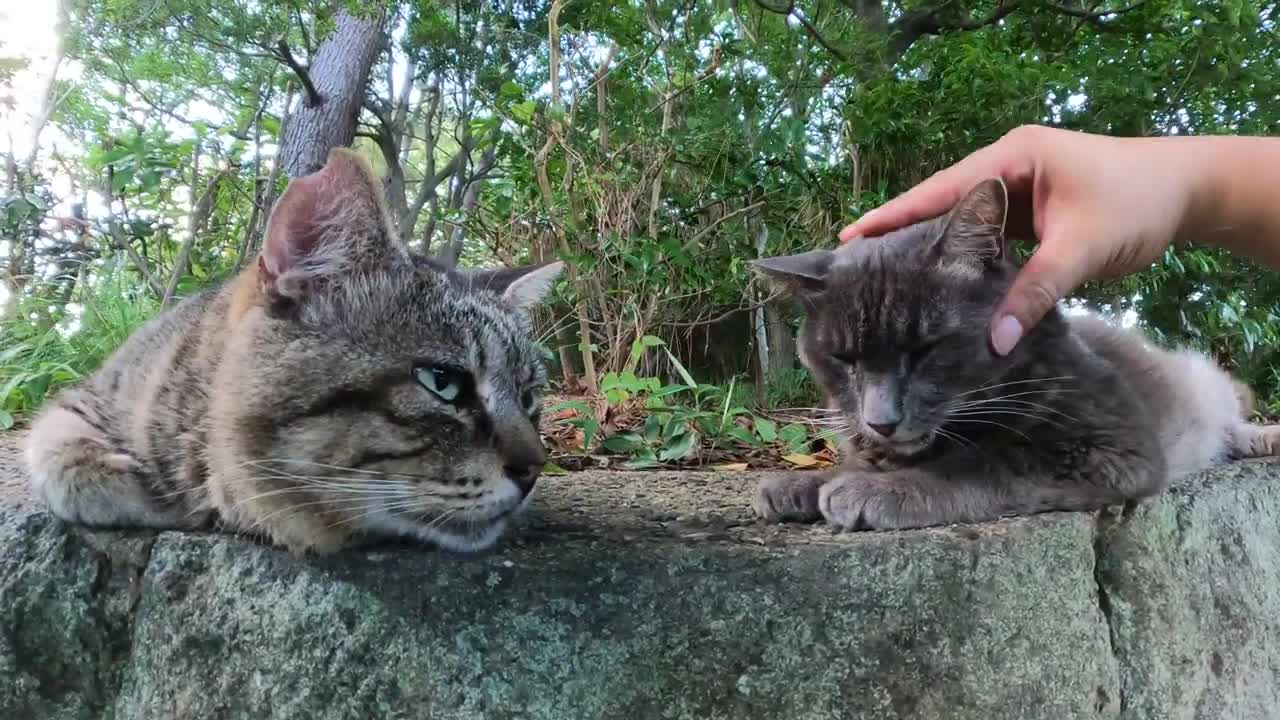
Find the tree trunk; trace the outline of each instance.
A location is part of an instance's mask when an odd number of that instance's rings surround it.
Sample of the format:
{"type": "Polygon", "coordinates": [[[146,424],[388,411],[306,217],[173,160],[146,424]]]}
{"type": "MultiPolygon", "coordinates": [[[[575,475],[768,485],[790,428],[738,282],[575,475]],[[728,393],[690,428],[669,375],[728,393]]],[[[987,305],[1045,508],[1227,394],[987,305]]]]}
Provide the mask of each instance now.
{"type": "Polygon", "coordinates": [[[789,305],[785,302],[774,301],[766,304],[764,309],[768,332],[769,353],[768,360],[768,371],[772,372],[791,369],[796,366],[797,356],[795,334],[788,320],[789,305]]]}
{"type": "MultiPolygon", "coordinates": [[[[757,402],[763,406],[767,399],[767,389],[768,371],[771,365],[770,360],[770,346],[764,306],[758,306],[753,313],[753,321],[756,352],[756,363],[755,394],[757,402]]],[[[762,218],[757,218],[754,224],[754,240],[757,259],[765,256],[768,237],[768,227],[762,218]]]]}
{"type": "Polygon", "coordinates": [[[474,212],[478,205],[480,192],[486,177],[496,162],[496,143],[491,143],[482,154],[480,163],[476,170],[468,179],[462,194],[461,205],[462,219],[451,231],[449,242],[436,257],[452,266],[456,266],[462,252],[465,235],[465,222],[474,212]]]}
{"type": "Polygon", "coordinates": [[[300,177],[319,170],[324,164],[330,150],[336,147],[348,147],[353,141],[358,117],[363,105],[366,87],[373,65],[386,41],[384,29],[385,13],[366,19],[357,19],[343,10],[337,14],[335,29],[317,48],[311,63],[306,71],[318,94],[318,102],[312,102],[304,92],[289,127],[284,129],[280,152],[283,171],[291,178],[300,177]]]}

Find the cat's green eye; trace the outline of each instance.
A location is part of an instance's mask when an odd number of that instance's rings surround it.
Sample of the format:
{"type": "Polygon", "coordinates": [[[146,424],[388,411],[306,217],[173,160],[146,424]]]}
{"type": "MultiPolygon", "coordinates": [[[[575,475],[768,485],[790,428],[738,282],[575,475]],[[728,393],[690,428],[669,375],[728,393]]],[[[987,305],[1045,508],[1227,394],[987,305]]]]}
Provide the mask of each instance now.
{"type": "Polygon", "coordinates": [[[457,401],[462,394],[467,378],[461,371],[451,368],[439,366],[415,367],[415,378],[423,387],[444,401],[452,403],[457,401]]]}

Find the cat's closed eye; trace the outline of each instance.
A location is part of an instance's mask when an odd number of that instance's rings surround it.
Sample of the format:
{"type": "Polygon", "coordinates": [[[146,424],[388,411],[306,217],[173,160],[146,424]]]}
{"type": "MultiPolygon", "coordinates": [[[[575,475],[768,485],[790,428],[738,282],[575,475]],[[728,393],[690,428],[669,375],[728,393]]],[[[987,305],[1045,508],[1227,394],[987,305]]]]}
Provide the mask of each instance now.
{"type": "Polygon", "coordinates": [[[928,342],[918,345],[909,352],[908,359],[909,368],[913,369],[919,366],[940,344],[941,340],[933,340],[928,342]]]}

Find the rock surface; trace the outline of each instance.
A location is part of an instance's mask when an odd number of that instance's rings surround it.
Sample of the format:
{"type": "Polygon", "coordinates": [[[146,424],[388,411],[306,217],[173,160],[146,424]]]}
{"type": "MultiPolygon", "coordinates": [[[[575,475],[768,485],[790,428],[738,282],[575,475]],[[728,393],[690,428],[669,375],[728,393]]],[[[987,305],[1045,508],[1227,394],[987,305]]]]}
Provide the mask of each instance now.
{"type": "Polygon", "coordinates": [[[0,718],[673,718],[984,718],[1270,718],[1280,698],[1280,464],[1238,463],[1196,479],[1127,515],[1050,514],[981,525],[896,533],[834,535],[823,527],[757,525],[744,509],[755,476],[723,473],[588,473],[546,478],[535,512],[494,551],[466,559],[420,548],[393,547],[310,560],[228,536],[85,531],[54,520],[24,497],[10,439],[0,438],[0,718]]]}

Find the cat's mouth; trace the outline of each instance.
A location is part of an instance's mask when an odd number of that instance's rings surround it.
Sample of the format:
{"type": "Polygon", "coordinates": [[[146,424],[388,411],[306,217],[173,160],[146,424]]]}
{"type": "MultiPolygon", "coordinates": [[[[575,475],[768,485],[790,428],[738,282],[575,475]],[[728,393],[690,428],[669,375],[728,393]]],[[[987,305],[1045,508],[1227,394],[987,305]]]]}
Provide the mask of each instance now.
{"type": "Polygon", "coordinates": [[[893,455],[904,458],[910,458],[924,453],[932,447],[936,437],[936,432],[927,432],[919,436],[908,439],[873,437],[869,434],[863,435],[870,439],[872,443],[886,450],[893,455]]]}

